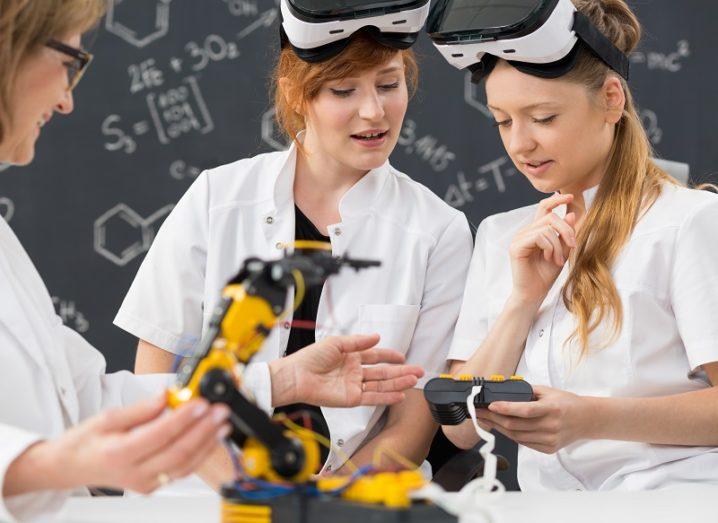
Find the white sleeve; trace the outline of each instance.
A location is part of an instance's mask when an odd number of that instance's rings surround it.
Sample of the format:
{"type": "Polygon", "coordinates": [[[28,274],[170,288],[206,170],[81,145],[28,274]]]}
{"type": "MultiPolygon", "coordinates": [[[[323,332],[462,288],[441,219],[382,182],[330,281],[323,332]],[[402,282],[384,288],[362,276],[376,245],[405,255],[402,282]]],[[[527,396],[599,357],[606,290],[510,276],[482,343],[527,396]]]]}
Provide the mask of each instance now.
{"type": "Polygon", "coordinates": [[[242,386],[243,392],[255,401],[256,405],[266,412],[271,415],[273,411],[272,405],[271,384],[271,377],[268,363],[264,362],[259,362],[255,363],[251,363],[246,367],[243,375],[242,386]]]}
{"type": "Polygon", "coordinates": [[[202,173],[181,199],[162,225],[131,286],[114,320],[115,325],[145,341],[176,354],[182,354],[192,349],[201,337],[203,317],[202,311],[208,239],[208,197],[209,193],[207,173],[202,173]]]}
{"type": "Polygon", "coordinates": [[[709,203],[700,207],[688,217],[681,227],[676,242],[673,270],[671,277],[671,305],[676,319],[677,327],[684,345],[691,368],[695,371],[700,365],[718,361],[718,323],[716,316],[718,305],[718,195],[709,203]]]}
{"type": "Polygon", "coordinates": [[[0,424],[0,521],[22,521],[38,517],[38,516],[56,511],[60,508],[70,493],[62,491],[43,491],[4,498],[2,495],[7,471],[11,463],[33,444],[43,439],[40,435],[5,424],[0,424]]]}
{"type": "Polygon", "coordinates": [[[486,304],[485,280],[486,266],[485,260],[486,250],[486,241],[485,237],[486,221],[483,221],[478,229],[473,253],[463,296],[463,301],[450,350],[448,356],[448,360],[466,361],[470,358],[488,334],[488,310],[486,304]]]}
{"type": "Polygon", "coordinates": [[[472,238],[467,219],[463,213],[459,213],[449,224],[429,256],[420,312],[409,349],[407,353],[407,363],[419,365],[426,369],[427,375],[445,372],[449,345],[459,311],[472,248],[472,238]]]}
{"type": "Polygon", "coordinates": [[[174,374],[158,374],[136,375],[128,371],[122,371],[110,374],[105,373],[106,363],[103,355],[76,332],[60,323],[58,327],[59,333],[63,340],[72,377],[77,393],[79,408],[79,417],[81,421],[95,415],[108,408],[128,406],[161,393],[173,382],[174,374]]]}

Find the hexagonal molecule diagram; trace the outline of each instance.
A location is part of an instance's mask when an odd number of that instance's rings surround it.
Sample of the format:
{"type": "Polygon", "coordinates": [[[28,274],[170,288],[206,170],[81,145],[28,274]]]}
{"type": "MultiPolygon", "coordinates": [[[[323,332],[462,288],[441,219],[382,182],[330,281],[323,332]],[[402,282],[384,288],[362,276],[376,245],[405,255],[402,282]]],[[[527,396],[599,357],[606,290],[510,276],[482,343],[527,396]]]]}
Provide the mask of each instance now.
{"type": "Polygon", "coordinates": [[[281,134],[276,125],[275,114],[276,114],[275,109],[270,109],[263,114],[261,125],[261,135],[264,142],[276,150],[280,151],[288,149],[289,145],[285,143],[284,138],[281,134]]]}
{"type": "Polygon", "coordinates": [[[485,96],[483,87],[478,86],[471,81],[471,73],[467,72],[465,75],[464,90],[464,101],[470,106],[478,110],[486,117],[493,120],[493,116],[484,102],[485,96]]]}
{"type": "Polygon", "coordinates": [[[97,219],[94,224],[94,249],[97,253],[116,265],[123,266],[148,251],[155,237],[156,229],[161,222],[173,209],[174,205],[167,205],[145,219],[128,206],[122,203],[112,208],[97,219]]]}
{"type": "Polygon", "coordinates": [[[105,22],[105,29],[136,47],[141,48],[166,35],[169,29],[170,0],[112,0],[109,7],[105,22]]]}
{"type": "Polygon", "coordinates": [[[15,207],[13,201],[6,197],[0,197],[0,218],[4,219],[7,223],[11,220],[13,216],[15,211],[15,207]]]}

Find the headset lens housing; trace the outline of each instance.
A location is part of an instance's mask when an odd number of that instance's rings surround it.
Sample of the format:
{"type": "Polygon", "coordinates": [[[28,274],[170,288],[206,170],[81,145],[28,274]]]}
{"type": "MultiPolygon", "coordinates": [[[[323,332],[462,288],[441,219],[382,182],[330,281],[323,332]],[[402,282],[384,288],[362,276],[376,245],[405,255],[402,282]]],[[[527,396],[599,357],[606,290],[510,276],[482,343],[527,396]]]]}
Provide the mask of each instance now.
{"type": "Polygon", "coordinates": [[[414,0],[289,0],[289,4],[300,16],[302,15],[315,18],[319,17],[372,16],[383,13],[390,13],[396,11],[402,10],[423,4],[425,2],[414,0]]]}
{"type": "Polygon", "coordinates": [[[515,37],[532,32],[549,18],[559,0],[438,0],[427,23],[427,30],[435,41],[463,36],[473,39],[498,38],[508,35],[515,37]]]}

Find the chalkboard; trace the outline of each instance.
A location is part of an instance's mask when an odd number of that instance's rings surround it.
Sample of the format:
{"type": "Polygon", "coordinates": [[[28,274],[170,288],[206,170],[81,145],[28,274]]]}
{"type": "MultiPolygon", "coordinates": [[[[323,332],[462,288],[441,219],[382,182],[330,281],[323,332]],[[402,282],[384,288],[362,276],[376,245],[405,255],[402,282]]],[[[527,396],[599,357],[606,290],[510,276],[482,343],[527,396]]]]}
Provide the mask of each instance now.
{"type": "MultiPolygon", "coordinates": [[[[35,162],[27,168],[6,167],[0,177],[0,213],[13,227],[41,272],[64,321],[80,332],[107,356],[109,370],[132,368],[136,340],[112,325],[112,320],[160,224],[201,170],[286,145],[275,128],[267,86],[278,45],[277,3],[273,0],[117,0],[98,30],[91,50],[97,57],[75,94],[75,110],[69,117],[56,116],[42,132],[35,162]]],[[[445,63],[423,35],[417,46],[422,72],[420,90],[410,106],[398,147],[391,162],[466,214],[474,226],[490,214],[535,202],[539,196],[510,164],[485,108],[482,88],[472,87],[466,75],[445,63]]],[[[633,86],[648,133],[660,156],[690,164],[694,181],[710,181],[718,166],[714,119],[718,116],[717,3],[710,1],[641,0],[632,2],[647,31],[642,47],[631,57],[633,86]]]]}

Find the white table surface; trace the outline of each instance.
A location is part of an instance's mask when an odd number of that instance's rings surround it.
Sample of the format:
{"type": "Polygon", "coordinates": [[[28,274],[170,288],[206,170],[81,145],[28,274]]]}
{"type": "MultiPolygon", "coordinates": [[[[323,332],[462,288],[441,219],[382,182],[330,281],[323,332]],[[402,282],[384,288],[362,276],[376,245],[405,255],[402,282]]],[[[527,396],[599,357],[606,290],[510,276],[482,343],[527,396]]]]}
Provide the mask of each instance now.
{"type": "MultiPolygon", "coordinates": [[[[718,487],[695,486],[672,490],[641,492],[592,492],[504,493],[491,503],[490,511],[492,523],[667,523],[718,522],[718,487]]],[[[219,522],[220,500],[214,496],[190,497],[153,496],[144,498],[71,498],[58,516],[48,521],[67,523],[190,523],[219,522]]],[[[462,517],[462,522],[471,520],[462,517]]]]}

